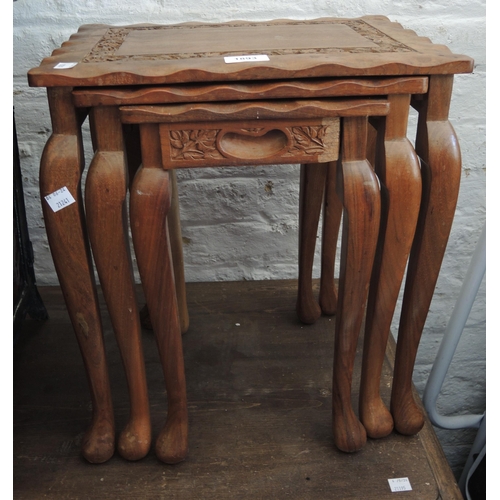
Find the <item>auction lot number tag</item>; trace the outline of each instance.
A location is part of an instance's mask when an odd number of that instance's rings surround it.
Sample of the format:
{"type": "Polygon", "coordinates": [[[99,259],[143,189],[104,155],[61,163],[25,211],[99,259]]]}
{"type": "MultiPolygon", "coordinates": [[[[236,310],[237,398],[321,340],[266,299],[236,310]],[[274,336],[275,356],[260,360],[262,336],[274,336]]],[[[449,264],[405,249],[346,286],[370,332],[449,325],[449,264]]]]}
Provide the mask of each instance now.
{"type": "Polygon", "coordinates": [[[229,56],[225,56],[224,59],[225,63],[234,63],[251,62],[268,61],[270,60],[268,56],[263,54],[259,54],[255,55],[249,55],[229,56]]]}
{"type": "Polygon", "coordinates": [[[76,202],[74,198],[69,191],[66,186],[63,187],[46,196],[45,195],[45,199],[53,211],[56,212],[76,202]]]}
{"type": "Polygon", "coordinates": [[[389,484],[391,491],[391,492],[395,492],[410,491],[412,490],[409,480],[406,476],[405,478],[402,478],[388,479],[389,484]]]}

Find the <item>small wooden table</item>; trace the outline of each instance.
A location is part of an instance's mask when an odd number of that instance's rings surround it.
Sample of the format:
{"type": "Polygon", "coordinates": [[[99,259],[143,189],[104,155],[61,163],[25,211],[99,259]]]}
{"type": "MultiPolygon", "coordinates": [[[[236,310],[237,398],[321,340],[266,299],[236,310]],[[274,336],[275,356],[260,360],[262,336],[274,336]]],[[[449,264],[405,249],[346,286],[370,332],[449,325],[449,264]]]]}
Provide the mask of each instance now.
{"type": "Polygon", "coordinates": [[[187,416],[180,330],[188,328],[184,303],[177,304],[174,286],[183,286],[183,276],[167,279],[172,273],[169,256],[168,232],[172,238],[174,259],[179,249],[179,227],[174,218],[167,232],[164,221],[175,185],[169,169],[206,165],[259,164],[300,160],[302,168],[300,267],[298,310],[301,320],[312,323],[320,312],[313,299],[310,278],[317,220],[324,191],[329,210],[325,210],[323,310],[332,313],[334,299],[332,264],[340,210],[333,186],[346,185],[346,171],[352,178],[349,200],[355,200],[345,224],[339,299],[337,310],[333,398],[335,444],[346,452],[361,448],[367,436],[382,437],[395,428],[403,434],[415,434],[425,421],[412,396],[411,379],[417,348],[446,246],[457,199],[461,165],[458,141],[448,119],[454,73],[472,72],[473,61],[434,44],[380,15],[360,18],[248,23],[113,26],[87,25],[29,74],[29,85],[47,87],[53,130],[41,160],[40,183],[42,198],[67,189],[76,201],[55,212],[44,201],[43,208],[51,251],[89,377],[95,415],[83,443],[83,454],[92,462],[106,461],[114,451],[114,421],[87,232],[126,370],[131,400],[131,417],[117,444],[122,456],[135,460],[147,454],[151,439],[147,394],[140,338],[140,324],[130,265],[125,204],[128,181],[127,159],[133,175],[139,164],[136,125],[140,122],[143,166],[132,190],[133,231],[142,278],[164,368],[169,404],[167,423],[157,442],[157,455],[168,464],[182,460],[187,455],[187,416]],[[391,414],[384,407],[377,391],[389,328],[410,248],[410,256],[396,358],[391,414]],[[361,387],[360,423],[352,410],[350,399],[354,354],[370,280],[364,366],[361,387]],[[90,110],[95,152],[87,179],[85,216],[79,187],[84,166],[80,125],[90,110]],[[335,144],[339,142],[338,131],[325,141],[323,120],[345,116],[332,109],[348,99],[350,112],[343,120],[342,156],[349,168],[336,169],[335,144]],[[420,163],[406,135],[410,101],[420,112],[416,148],[420,163]],[[377,181],[366,158],[372,159],[382,190],[378,195],[377,181]],[[353,117],[356,99],[365,110],[353,117]],[[387,109],[382,113],[373,111],[379,100],[387,109]],[[208,125],[217,121],[232,124],[225,128],[208,125]],[[379,241],[370,234],[381,226],[379,241]],[[368,126],[368,116],[382,117],[368,126]],[[255,125],[262,118],[269,127],[255,125]],[[267,121],[280,119],[282,127],[267,121]],[[368,145],[377,142],[372,154],[368,145]],[[376,210],[381,200],[381,217],[376,210]]]}

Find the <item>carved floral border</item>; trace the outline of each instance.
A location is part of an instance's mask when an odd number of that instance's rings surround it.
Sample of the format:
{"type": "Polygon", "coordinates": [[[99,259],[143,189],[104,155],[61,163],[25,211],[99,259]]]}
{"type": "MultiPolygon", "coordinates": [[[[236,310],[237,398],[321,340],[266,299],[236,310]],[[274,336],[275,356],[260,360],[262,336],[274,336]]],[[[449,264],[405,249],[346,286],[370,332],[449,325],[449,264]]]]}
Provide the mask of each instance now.
{"type": "MultiPolygon", "coordinates": [[[[116,55],[115,53],[121,46],[130,32],[140,30],[150,31],[155,30],[166,30],[170,31],[191,29],[208,28],[235,27],[243,25],[235,23],[231,24],[212,24],[165,26],[137,26],[109,28],[103,36],[83,59],[83,63],[94,63],[127,60],[170,60],[212,57],[227,55],[238,55],[233,51],[221,52],[210,52],[140,55],[116,55]]],[[[369,47],[327,48],[264,50],[265,53],[271,56],[297,54],[320,53],[319,54],[344,52],[353,53],[377,53],[400,52],[415,52],[412,48],[394,39],[376,28],[361,20],[327,20],[323,21],[312,21],[308,24],[344,24],[368,40],[377,45],[377,48],[369,47]]],[[[249,23],[243,26],[260,26],[264,23],[249,23]]],[[[287,25],[296,25],[303,24],[299,21],[287,23],[287,25]]],[[[273,24],[267,22],[267,27],[273,24]]]]}

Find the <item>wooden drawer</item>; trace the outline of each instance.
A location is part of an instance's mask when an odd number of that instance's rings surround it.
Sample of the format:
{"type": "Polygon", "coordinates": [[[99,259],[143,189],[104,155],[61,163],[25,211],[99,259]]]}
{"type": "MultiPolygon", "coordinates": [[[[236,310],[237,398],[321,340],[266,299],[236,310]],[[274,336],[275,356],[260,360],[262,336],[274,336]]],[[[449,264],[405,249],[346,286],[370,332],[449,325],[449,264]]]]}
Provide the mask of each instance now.
{"type": "Polygon", "coordinates": [[[343,100],[329,99],[313,101],[307,100],[288,100],[191,104],[171,105],[132,106],[120,107],[123,123],[158,124],[161,146],[162,165],[164,169],[262,164],[307,163],[330,162],[338,159],[341,116],[379,116],[388,114],[389,106],[386,99],[372,99],[343,100]]]}
{"type": "Polygon", "coordinates": [[[248,165],[254,162],[270,164],[318,162],[334,161],[338,159],[340,122],[339,117],[320,120],[284,121],[258,120],[242,122],[219,122],[200,124],[193,123],[177,124],[161,124],[159,128],[161,140],[162,159],[164,168],[195,167],[199,166],[248,165]]]}

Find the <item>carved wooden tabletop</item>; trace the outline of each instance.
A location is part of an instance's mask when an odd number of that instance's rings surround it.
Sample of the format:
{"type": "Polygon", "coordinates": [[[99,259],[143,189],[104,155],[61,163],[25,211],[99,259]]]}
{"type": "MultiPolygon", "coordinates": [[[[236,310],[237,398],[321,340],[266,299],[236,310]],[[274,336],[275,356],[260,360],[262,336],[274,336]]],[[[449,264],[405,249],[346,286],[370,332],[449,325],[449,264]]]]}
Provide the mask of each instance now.
{"type": "Polygon", "coordinates": [[[366,16],[356,19],[324,18],[310,21],[284,20],[265,22],[233,22],[217,24],[188,23],[177,25],[139,25],[125,26],[85,25],[40,65],[29,72],[29,82],[32,87],[138,85],[195,82],[256,80],[325,77],[368,76],[390,76],[467,73],[473,70],[473,60],[467,56],[454,54],[444,46],[435,44],[383,16],[366,16]],[[235,64],[227,62],[225,57],[260,56],[249,60],[241,59],[235,64]]]}

